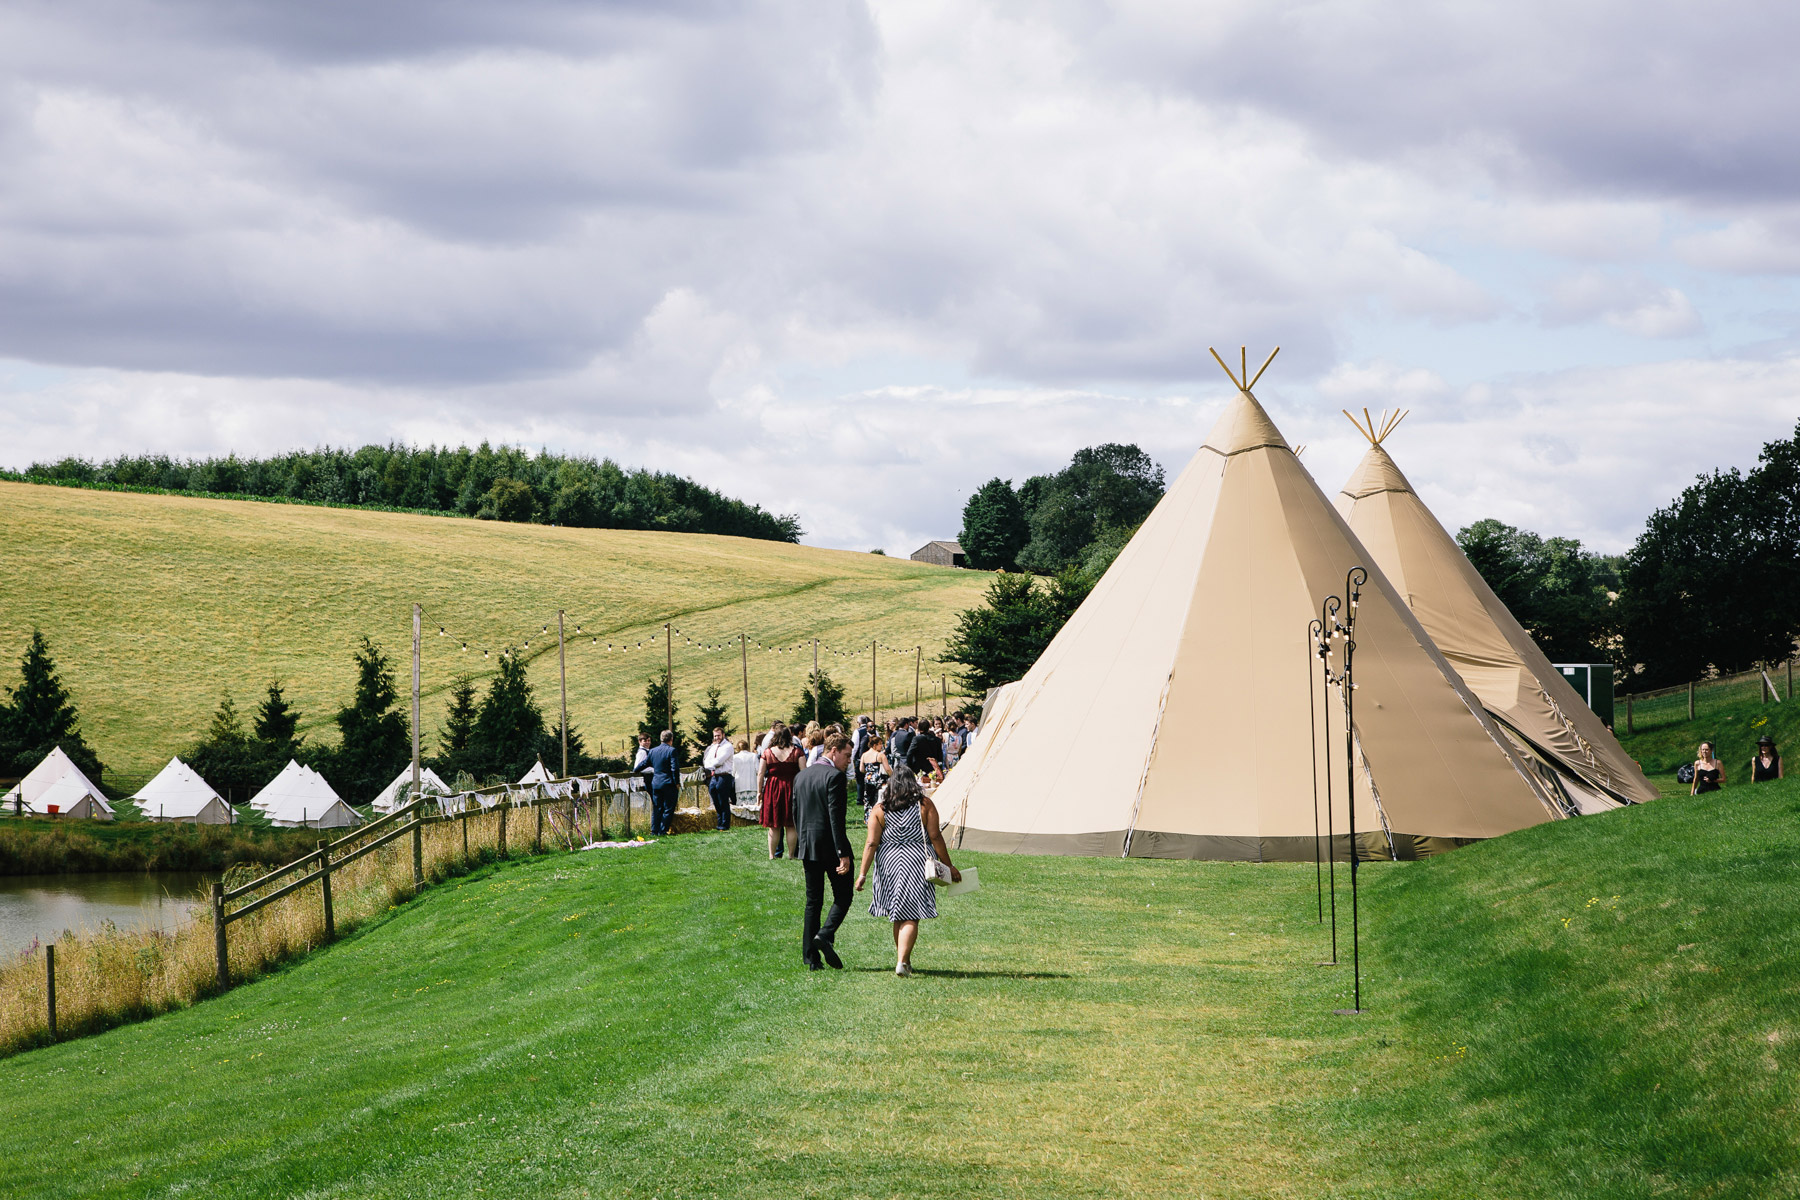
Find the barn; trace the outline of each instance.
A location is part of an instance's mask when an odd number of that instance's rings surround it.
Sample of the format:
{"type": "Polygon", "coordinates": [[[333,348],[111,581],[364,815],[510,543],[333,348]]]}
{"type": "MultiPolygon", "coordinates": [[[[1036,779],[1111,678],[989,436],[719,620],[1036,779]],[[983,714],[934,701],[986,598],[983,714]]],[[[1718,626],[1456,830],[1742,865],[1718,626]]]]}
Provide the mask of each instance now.
{"type": "Polygon", "coordinates": [[[955,541],[933,540],[911,554],[910,558],[914,561],[925,562],[942,566],[962,568],[968,565],[963,548],[955,541]]]}

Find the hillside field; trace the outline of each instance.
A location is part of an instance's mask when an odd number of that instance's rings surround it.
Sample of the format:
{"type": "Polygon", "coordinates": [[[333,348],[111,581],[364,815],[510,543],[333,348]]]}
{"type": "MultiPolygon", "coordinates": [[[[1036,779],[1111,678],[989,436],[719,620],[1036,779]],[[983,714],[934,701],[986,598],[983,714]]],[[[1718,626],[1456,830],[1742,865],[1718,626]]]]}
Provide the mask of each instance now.
{"type": "Polygon", "coordinates": [[[350,696],[353,644],[366,632],[391,656],[404,692],[409,670],[412,602],[424,605],[423,724],[429,749],[451,680],[463,670],[485,679],[502,646],[526,646],[538,699],[553,724],[557,701],[556,613],[567,610],[569,715],[590,746],[618,752],[641,716],[645,681],[665,662],[660,624],[671,620],[684,636],[674,648],[677,703],[690,718],[708,685],[717,683],[742,722],[742,675],[736,637],[748,634],[752,717],[760,725],[793,709],[811,665],[811,649],[777,653],[768,648],[822,638],[821,665],[847,688],[847,706],[865,712],[869,701],[871,639],[909,653],[879,653],[877,681],[884,706],[912,696],[915,645],[923,645],[928,675],[959,610],[977,604],[990,576],[867,554],[704,535],[577,529],[222,500],[103,492],[0,482],[0,680],[16,682],[16,663],[32,627],[43,629],[111,782],[139,783],[200,735],[227,690],[247,721],[270,678],[283,679],[313,739],[336,740],[330,716],[350,696]]]}

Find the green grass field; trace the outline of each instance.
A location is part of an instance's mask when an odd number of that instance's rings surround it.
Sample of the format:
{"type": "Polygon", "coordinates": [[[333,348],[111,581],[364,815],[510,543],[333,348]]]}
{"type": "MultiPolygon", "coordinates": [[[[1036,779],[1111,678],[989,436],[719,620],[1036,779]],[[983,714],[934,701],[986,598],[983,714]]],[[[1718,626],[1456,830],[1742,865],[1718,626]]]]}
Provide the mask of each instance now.
{"type": "MultiPolygon", "coordinates": [[[[978,602],[989,576],[871,555],[736,538],[516,525],[350,510],[99,492],[0,482],[0,652],[15,663],[33,626],[43,628],[101,758],[127,782],[138,783],[199,736],[227,688],[248,716],[269,678],[283,678],[313,737],[335,740],[330,714],[349,698],[354,640],[365,632],[387,649],[403,681],[409,668],[412,602],[424,605],[424,725],[428,735],[440,724],[448,683],[461,670],[481,675],[494,665],[480,651],[528,641],[537,696],[553,722],[557,697],[556,612],[567,609],[569,704],[574,727],[617,753],[641,716],[645,680],[665,662],[660,626],[669,619],[692,641],[674,646],[677,698],[691,717],[708,684],[719,684],[741,722],[742,673],[735,640],[740,631],[770,647],[824,638],[823,664],[848,690],[847,704],[867,710],[872,638],[899,649],[924,645],[928,671],[958,612],[978,602]],[[604,647],[655,636],[656,646],[609,654],[604,647]]],[[[811,649],[782,654],[751,647],[749,666],[753,716],[759,724],[793,709],[811,666],[811,649]]],[[[913,695],[914,661],[909,653],[880,653],[877,680],[883,698],[913,695]]]]}
{"type": "MultiPolygon", "coordinates": [[[[1704,685],[1697,690],[1695,718],[1688,720],[1686,693],[1664,696],[1636,706],[1635,733],[1620,732],[1621,743],[1665,795],[1686,795],[1688,787],[1673,778],[1676,768],[1695,759],[1699,742],[1712,741],[1716,754],[1726,766],[1728,789],[1749,781],[1746,765],[1760,736],[1769,735],[1783,752],[1800,751],[1800,700],[1786,699],[1784,675],[1776,677],[1781,701],[1767,701],[1756,681],[1740,680],[1726,684],[1704,685]]],[[[1621,726],[1624,720],[1622,702],[1619,708],[1621,726]]]]}
{"type": "Polygon", "coordinates": [[[839,941],[850,970],[807,975],[796,964],[801,882],[794,864],[765,861],[756,831],[684,837],[642,849],[553,856],[447,883],[280,973],[179,1013],[0,1062],[7,1192],[23,1196],[987,1196],[1762,1197],[1800,1195],[1800,1149],[1793,1135],[1800,1036],[1793,1005],[1800,898],[1790,846],[1800,788],[1793,782],[1542,826],[1427,861],[1363,871],[1364,1016],[1345,1018],[1350,968],[1324,968],[1309,866],[974,856],[987,886],[926,927],[912,981],[893,978],[886,928],[857,908],[839,941]]]}

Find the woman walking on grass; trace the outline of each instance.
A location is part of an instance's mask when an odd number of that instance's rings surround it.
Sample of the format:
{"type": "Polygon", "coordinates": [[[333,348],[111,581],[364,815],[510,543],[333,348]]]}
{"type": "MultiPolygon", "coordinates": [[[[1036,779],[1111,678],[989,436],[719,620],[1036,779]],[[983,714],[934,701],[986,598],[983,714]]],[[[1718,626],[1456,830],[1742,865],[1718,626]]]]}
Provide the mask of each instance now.
{"type": "Polygon", "coordinates": [[[802,752],[795,746],[791,730],[779,727],[773,735],[769,749],[763,753],[759,770],[760,821],[769,831],[769,855],[772,860],[782,858],[784,840],[789,857],[797,855],[798,845],[795,817],[793,784],[802,767],[802,752]]]}
{"type": "Polygon", "coordinates": [[[875,883],[870,914],[890,920],[897,953],[896,975],[911,976],[910,956],[918,938],[919,920],[937,917],[933,886],[926,876],[927,842],[935,849],[937,858],[950,868],[952,882],[960,881],[961,874],[952,863],[940,829],[935,805],[924,793],[911,769],[896,764],[884,795],[870,814],[867,839],[855,888],[861,891],[873,867],[875,883]]]}
{"type": "Polygon", "coordinates": [[[1784,777],[1781,759],[1772,738],[1766,734],[1758,739],[1757,750],[1750,763],[1751,782],[1773,781],[1784,777]]]}
{"type": "Polygon", "coordinates": [[[1698,795],[1720,790],[1726,779],[1723,763],[1715,759],[1713,745],[1709,742],[1702,742],[1698,748],[1698,755],[1693,768],[1693,781],[1689,795],[1698,795]]]}

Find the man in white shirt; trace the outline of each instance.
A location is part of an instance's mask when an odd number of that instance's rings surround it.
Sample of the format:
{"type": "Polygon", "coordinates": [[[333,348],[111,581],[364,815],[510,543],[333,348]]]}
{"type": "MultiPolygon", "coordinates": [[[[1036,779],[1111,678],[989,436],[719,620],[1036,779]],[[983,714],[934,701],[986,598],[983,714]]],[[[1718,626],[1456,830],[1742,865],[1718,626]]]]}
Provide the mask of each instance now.
{"type": "Polygon", "coordinates": [[[733,770],[735,749],[726,737],[724,728],[714,728],[712,741],[704,753],[702,764],[707,774],[707,785],[716,813],[718,830],[729,830],[731,817],[730,806],[736,794],[736,780],[733,770]]]}

